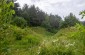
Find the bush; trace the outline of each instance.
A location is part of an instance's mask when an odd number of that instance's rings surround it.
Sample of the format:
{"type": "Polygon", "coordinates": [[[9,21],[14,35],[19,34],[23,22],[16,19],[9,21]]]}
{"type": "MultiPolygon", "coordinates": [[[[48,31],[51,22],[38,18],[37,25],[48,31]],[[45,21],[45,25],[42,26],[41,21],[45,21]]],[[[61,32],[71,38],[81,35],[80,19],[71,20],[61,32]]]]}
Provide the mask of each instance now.
{"type": "Polygon", "coordinates": [[[24,18],[20,17],[15,16],[17,17],[13,18],[13,20],[12,24],[17,26],[23,28],[27,26],[27,22],[24,18]]]}

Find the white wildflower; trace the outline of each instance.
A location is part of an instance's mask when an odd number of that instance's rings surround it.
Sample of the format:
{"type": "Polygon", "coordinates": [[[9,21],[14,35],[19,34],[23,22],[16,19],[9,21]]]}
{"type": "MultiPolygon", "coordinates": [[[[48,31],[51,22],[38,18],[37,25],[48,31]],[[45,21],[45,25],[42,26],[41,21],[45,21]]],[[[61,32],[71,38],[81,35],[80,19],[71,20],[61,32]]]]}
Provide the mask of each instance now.
{"type": "Polygon", "coordinates": [[[75,42],[71,43],[73,44],[69,43],[64,47],[68,47],[76,45],[75,44],[75,42]]]}
{"type": "Polygon", "coordinates": [[[37,54],[40,54],[40,51],[41,47],[39,47],[37,54]]]}
{"type": "Polygon", "coordinates": [[[39,54],[40,54],[40,52],[36,52],[39,54]]]}
{"type": "Polygon", "coordinates": [[[57,40],[53,40],[52,42],[54,43],[58,41],[58,38],[57,40]]]}
{"type": "Polygon", "coordinates": [[[38,48],[41,49],[41,47],[38,48]]]}
{"type": "Polygon", "coordinates": [[[75,44],[75,42],[72,43],[75,44]]]}
{"type": "Polygon", "coordinates": [[[10,26],[9,27],[10,29],[10,26]]]}
{"type": "Polygon", "coordinates": [[[51,41],[54,43],[57,41],[55,40],[51,41]]]}

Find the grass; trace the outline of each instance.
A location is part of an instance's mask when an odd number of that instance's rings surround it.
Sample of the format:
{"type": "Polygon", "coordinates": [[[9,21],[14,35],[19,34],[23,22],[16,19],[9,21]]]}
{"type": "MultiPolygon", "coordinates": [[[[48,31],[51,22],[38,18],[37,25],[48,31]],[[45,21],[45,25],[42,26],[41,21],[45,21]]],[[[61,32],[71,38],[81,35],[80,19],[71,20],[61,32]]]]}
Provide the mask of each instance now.
{"type": "Polygon", "coordinates": [[[0,55],[85,55],[85,42],[84,38],[85,40],[85,34],[84,36],[85,32],[85,28],[84,27],[79,25],[78,27],[78,25],[74,27],[70,27],[62,29],[59,31],[57,32],[59,33],[54,34],[47,31],[43,28],[41,27],[29,27],[22,29],[18,27],[12,25],[8,25],[3,28],[5,29],[0,29],[0,55]]]}

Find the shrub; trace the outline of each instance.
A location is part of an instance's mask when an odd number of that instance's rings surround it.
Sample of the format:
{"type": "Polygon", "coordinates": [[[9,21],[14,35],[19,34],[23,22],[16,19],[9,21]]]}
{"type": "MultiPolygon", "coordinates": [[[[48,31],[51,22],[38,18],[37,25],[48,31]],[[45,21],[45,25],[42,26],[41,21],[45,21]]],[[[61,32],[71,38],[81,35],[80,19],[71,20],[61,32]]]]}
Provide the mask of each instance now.
{"type": "Polygon", "coordinates": [[[27,22],[24,18],[20,17],[15,16],[17,17],[13,18],[13,20],[12,24],[17,26],[23,28],[27,26],[27,22]]]}

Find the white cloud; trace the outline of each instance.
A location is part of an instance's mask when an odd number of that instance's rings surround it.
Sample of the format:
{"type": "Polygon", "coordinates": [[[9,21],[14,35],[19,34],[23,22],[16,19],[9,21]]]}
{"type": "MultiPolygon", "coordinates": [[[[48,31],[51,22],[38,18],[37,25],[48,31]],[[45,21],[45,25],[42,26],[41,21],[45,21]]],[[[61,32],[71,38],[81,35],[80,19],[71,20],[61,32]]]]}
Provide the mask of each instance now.
{"type": "MultiPolygon", "coordinates": [[[[18,1],[22,7],[23,5],[23,4],[27,3],[29,5],[33,5],[34,3],[34,5],[39,7],[41,9],[49,14],[52,13],[53,14],[57,14],[61,16],[61,17],[65,16],[64,17],[66,16],[71,12],[75,14],[78,18],[81,18],[81,15],[80,17],[79,12],[85,9],[85,0],[18,0],[18,1]]],[[[81,20],[82,19],[80,19],[80,20],[81,20]]]]}

